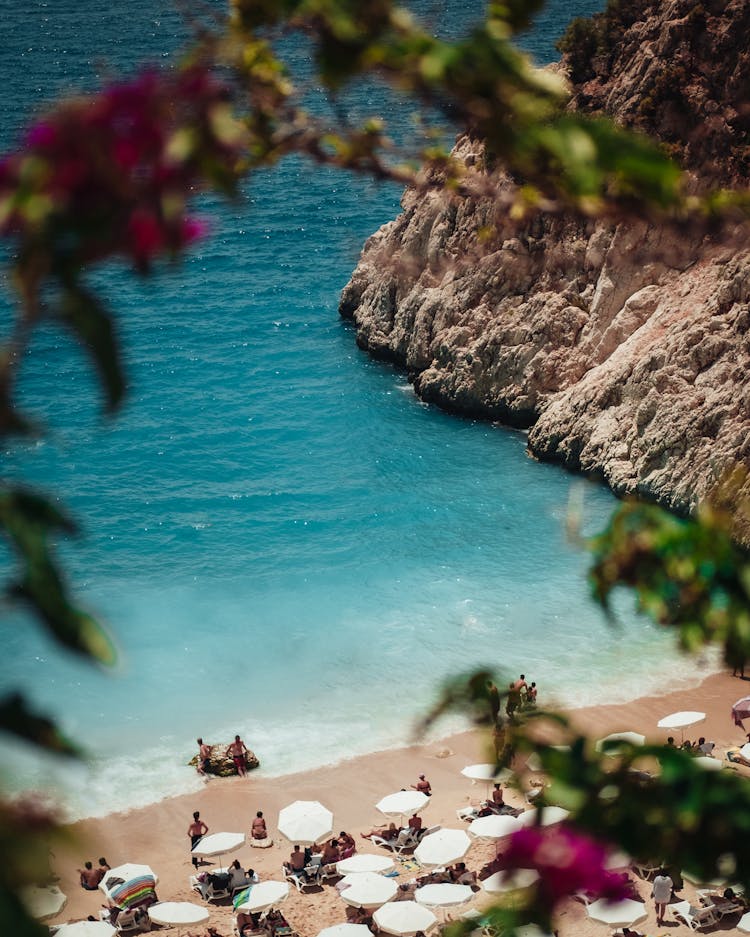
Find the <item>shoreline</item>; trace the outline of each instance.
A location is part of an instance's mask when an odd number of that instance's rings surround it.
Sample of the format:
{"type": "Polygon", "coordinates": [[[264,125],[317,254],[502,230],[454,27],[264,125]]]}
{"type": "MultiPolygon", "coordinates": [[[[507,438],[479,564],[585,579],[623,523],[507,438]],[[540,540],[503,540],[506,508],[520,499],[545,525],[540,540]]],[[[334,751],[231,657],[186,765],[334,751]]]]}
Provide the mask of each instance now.
{"type": "MultiPolygon", "coordinates": [[[[68,827],[77,844],[57,850],[52,864],[69,903],[51,922],[56,923],[98,914],[101,894],[82,891],[75,871],[86,860],[106,856],[112,867],[125,861],[149,863],[159,875],[158,893],[161,900],[193,900],[188,882],[192,869],[186,832],[193,810],[199,810],[211,832],[237,830],[246,832],[257,809],[263,811],[275,841],[272,848],[261,850],[246,845],[233,854],[246,867],[253,867],[265,878],[279,878],[281,863],[292,847],[275,832],[277,810],[295,799],[321,800],[334,811],[335,833],[343,829],[357,835],[383,820],[373,806],[383,795],[415,783],[418,774],[425,772],[435,791],[424,817],[426,825],[456,826],[455,809],[483,795],[483,786],[470,784],[459,772],[465,765],[486,760],[486,738],[480,730],[468,730],[443,739],[375,752],[311,770],[272,778],[250,773],[246,779],[219,779],[206,782],[199,791],[167,798],[151,805],[80,821],[68,827]]],[[[709,675],[693,687],[639,698],[631,702],[567,710],[572,726],[596,738],[614,731],[631,730],[643,732],[651,742],[665,741],[668,734],[655,725],[665,714],[682,709],[698,709],[707,713],[707,719],[686,731],[691,739],[701,734],[716,742],[716,755],[723,759],[727,746],[743,742],[745,736],[730,720],[731,703],[750,692],[750,680],[741,680],[723,672],[709,675]]],[[[314,937],[322,926],[344,919],[344,906],[334,889],[326,888],[326,896],[293,894],[283,908],[302,937],[314,937]]],[[[211,924],[223,934],[231,933],[231,909],[211,905],[211,924]]],[[[480,847],[472,847],[469,857],[474,857],[480,847]]]]}

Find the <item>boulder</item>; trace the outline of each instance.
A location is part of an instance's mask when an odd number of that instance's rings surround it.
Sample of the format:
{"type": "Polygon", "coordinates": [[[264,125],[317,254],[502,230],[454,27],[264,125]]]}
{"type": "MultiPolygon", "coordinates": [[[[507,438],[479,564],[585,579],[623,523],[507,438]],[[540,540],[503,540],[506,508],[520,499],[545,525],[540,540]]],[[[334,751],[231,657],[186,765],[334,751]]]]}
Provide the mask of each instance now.
{"type": "MultiPolygon", "coordinates": [[[[211,745],[209,763],[207,770],[208,774],[219,777],[225,777],[236,776],[237,772],[232,757],[226,754],[226,746],[222,745],[211,745]]],[[[257,757],[251,750],[246,755],[246,764],[248,771],[258,767],[260,763],[257,757]]],[[[198,756],[197,754],[187,763],[197,769],[198,763],[198,756]]]]}

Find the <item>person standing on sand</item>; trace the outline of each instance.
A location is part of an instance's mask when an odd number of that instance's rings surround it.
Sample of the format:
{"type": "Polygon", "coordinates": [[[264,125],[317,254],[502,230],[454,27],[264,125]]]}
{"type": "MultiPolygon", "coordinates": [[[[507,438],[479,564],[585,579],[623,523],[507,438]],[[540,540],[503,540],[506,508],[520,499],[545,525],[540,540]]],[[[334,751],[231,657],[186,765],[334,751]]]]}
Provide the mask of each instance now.
{"type": "Polygon", "coordinates": [[[199,756],[198,765],[196,769],[198,774],[207,779],[208,779],[208,770],[210,763],[211,747],[200,737],[196,739],[199,746],[199,756]]]}
{"type": "Polygon", "coordinates": [[[662,925],[667,904],[671,901],[673,888],[673,880],[667,875],[666,870],[661,868],[653,881],[652,888],[652,896],[655,903],[657,922],[657,927],[662,925]]]}
{"type": "MultiPolygon", "coordinates": [[[[191,852],[198,844],[202,838],[208,831],[207,825],[201,820],[199,811],[193,812],[193,821],[188,828],[187,834],[190,838],[191,842],[191,852]]],[[[198,867],[198,858],[192,855],[192,863],[197,870],[198,867]]]]}
{"type": "Polygon", "coordinates": [[[245,777],[247,773],[247,768],[246,757],[248,750],[238,734],[233,741],[228,747],[225,754],[231,755],[237,772],[240,777],[245,777]]]}

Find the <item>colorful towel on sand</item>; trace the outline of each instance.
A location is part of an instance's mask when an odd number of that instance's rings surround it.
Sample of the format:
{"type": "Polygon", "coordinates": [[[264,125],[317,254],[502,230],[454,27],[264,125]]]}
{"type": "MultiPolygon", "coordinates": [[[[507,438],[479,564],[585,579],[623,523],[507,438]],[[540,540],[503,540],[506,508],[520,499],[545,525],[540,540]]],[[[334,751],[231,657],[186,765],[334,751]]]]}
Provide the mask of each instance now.
{"type": "Polygon", "coordinates": [[[408,858],[399,858],[398,860],[402,867],[403,871],[414,871],[419,870],[422,868],[416,860],[408,858]]]}
{"type": "Polygon", "coordinates": [[[121,909],[125,910],[141,903],[150,898],[155,900],[155,879],[151,876],[139,876],[119,886],[110,892],[111,902],[121,909]]]}
{"type": "Polygon", "coordinates": [[[246,901],[249,897],[252,886],[250,886],[233,896],[232,901],[234,910],[236,911],[238,907],[246,901]]]}

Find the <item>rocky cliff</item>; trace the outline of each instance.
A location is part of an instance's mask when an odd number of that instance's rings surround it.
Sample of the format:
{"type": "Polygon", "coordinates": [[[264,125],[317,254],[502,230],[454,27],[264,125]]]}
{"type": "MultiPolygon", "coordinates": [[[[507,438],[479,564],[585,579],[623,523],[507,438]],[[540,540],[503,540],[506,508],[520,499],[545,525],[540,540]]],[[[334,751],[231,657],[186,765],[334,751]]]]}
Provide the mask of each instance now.
{"type": "MultiPolygon", "coordinates": [[[[499,199],[461,199],[433,191],[427,195],[405,192],[402,214],[370,238],[341,300],[340,313],[355,322],[359,346],[408,368],[418,395],[449,410],[529,428],[529,449],[533,454],[603,478],[618,494],[636,493],[686,513],[737,463],[750,464],[750,241],[740,232],[722,244],[704,236],[637,221],[617,224],[561,217],[537,217],[520,227],[506,218],[499,199]],[[490,246],[480,246],[487,230],[495,232],[490,246]]],[[[574,89],[571,108],[611,114],[622,123],[656,133],[694,176],[695,184],[744,183],[750,157],[750,63],[745,38],[750,21],[750,0],[722,3],[640,0],[579,25],[578,46],[565,54],[574,89]]],[[[456,151],[469,164],[481,163],[481,145],[464,139],[456,151]]],[[[750,542],[750,530],[738,519],[738,537],[750,542]]]]}

